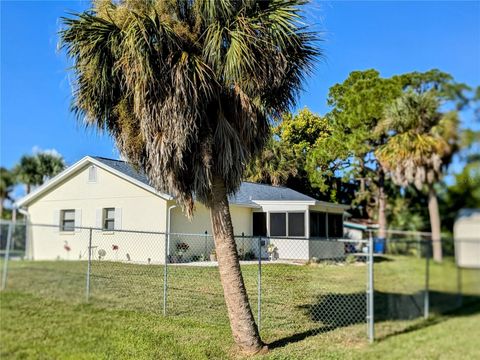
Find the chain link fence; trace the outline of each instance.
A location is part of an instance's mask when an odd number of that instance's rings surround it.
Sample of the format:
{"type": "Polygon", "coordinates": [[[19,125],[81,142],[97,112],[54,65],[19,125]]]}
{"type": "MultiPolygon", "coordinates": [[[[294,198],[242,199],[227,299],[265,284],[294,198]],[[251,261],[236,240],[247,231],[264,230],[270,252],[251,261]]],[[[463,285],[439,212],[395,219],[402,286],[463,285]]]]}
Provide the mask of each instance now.
{"type": "MultiPolygon", "coordinates": [[[[367,232],[362,240],[338,239],[270,238],[239,235],[235,237],[244,280],[250,303],[263,337],[267,340],[288,339],[324,334],[334,341],[362,342],[366,339],[380,338],[403,331],[421,322],[423,318],[449,311],[463,304],[480,299],[480,270],[459,268],[448,253],[441,265],[431,261],[431,242],[427,234],[396,232],[389,232],[385,241],[378,240],[375,233],[367,232]]],[[[0,226],[3,288],[72,303],[89,302],[98,307],[140,311],[169,316],[176,316],[221,326],[229,326],[217,265],[213,237],[209,234],[167,234],[158,232],[73,228],[64,233],[56,226],[2,222],[0,226]]],[[[469,247],[468,254],[480,250],[469,247]]]]}

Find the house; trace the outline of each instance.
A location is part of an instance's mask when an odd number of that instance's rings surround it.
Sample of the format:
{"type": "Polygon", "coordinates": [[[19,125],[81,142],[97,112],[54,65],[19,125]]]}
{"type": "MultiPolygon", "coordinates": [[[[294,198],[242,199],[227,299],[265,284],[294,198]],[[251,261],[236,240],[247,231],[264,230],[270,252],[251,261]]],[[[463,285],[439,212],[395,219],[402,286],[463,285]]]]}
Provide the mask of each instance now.
{"type": "Polygon", "coordinates": [[[480,209],[461,209],[458,214],[454,224],[454,232],[455,254],[457,265],[466,268],[480,268],[480,209]]]}
{"type": "MultiPolygon", "coordinates": [[[[33,259],[83,259],[87,257],[90,238],[94,249],[104,249],[100,256],[143,262],[165,262],[165,252],[170,256],[179,242],[188,244],[190,254],[200,255],[213,245],[209,210],[197,202],[193,220],[189,221],[184,215],[172,196],[157,191],[151,186],[145,175],[137,171],[126,162],[88,155],[16,203],[17,208],[27,216],[29,227],[27,256],[33,259]],[[165,232],[171,233],[165,250],[165,232]]],[[[269,241],[275,244],[279,258],[307,260],[313,257],[323,258],[344,254],[343,244],[331,242],[327,245],[311,239],[320,238],[341,238],[343,234],[343,217],[347,206],[319,201],[288,188],[243,182],[235,195],[230,197],[230,208],[235,235],[270,237],[269,241]]],[[[249,241],[253,250],[257,242],[249,241]]]]}

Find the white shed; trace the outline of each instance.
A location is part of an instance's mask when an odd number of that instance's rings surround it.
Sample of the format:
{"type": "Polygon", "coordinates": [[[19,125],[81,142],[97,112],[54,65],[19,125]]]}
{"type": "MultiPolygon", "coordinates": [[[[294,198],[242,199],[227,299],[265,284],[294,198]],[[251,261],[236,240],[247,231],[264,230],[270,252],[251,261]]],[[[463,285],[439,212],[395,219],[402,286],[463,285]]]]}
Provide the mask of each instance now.
{"type": "Polygon", "coordinates": [[[468,268],[480,268],[480,209],[461,209],[458,214],[457,218],[454,225],[454,232],[455,250],[456,262],[458,266],[468,268]]]}

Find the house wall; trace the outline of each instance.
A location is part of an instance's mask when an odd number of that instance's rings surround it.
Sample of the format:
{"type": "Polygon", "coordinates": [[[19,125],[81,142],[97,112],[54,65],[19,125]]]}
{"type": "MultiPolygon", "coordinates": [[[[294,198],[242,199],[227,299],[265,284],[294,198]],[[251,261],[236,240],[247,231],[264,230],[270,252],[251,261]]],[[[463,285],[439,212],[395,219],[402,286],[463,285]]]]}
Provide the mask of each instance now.
{"type": "MultiPolygon", "coordinates": [[[[103,208],[114,207],[117,215],[116,224],[120,230],[136,230],[162,232],[166,231],[166,209],[167,201],[97,166],[97,182],[88,182],[88,165],[58,185],[40,198],[34,201],[28,208],[32,225],[31,230],[31,257],[35,259],[69,259],[73,260],[86,259],[88,255],[89,230],[85,229],[72,232],[60,232],[58,227],[43,227],[35,224],[45,224],[58,225],[60,218],[59,212],[63,209],[76,209],[75,225],[85,227],[101,227],[101,213],[103,208]],[[65,251],[65,244],[70,247],[71,251],[65,251]]],[[[143,234],[120,231],[109,232],[95,229],[92,233],[92,243],[93,251],[92,256],[97,257],[99,249],[103,249],[107,252],[106,259],[127,259],[127,254],[131,261],[142,262],[164,262],[164,235],[152,234],[143,234]],[[113,245],[117,245],[119,250],[113,251],[113,245]]]]}
{"type": "MultiPolygon", "coordinates": [[[[210,211],[203,205],[197,202],[193,218],[190,220],[185,216],[180,207],[172,209],[170,249],[170,255],[175,256],[178,243],[185,243],[189,246],[188,251],[182,256],[188,259],[194,256],[204,255],[208,258],[209,254],[214,248],[210,215],[210,211]],[[207,236],[204,235],[207,230],[207,236]]],[[[231,205],[230,209],[234,232],[237,238],[237,242],[242,251],[247,252],[252,250],[252,242],[248,237],[241,241],[238,237],[243,234],[247,237],[252,235],[252,208],[233,205],[231,205]]],[[[170,201],[168,206],[175,205],[175,201],[170,201]]]]}

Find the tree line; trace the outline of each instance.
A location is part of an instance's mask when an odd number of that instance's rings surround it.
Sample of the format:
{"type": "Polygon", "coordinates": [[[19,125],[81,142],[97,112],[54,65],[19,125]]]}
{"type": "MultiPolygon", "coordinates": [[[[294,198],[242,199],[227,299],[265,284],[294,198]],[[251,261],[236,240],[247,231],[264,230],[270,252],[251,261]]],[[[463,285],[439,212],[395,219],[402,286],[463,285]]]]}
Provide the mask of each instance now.
{"type": "Polygon", "coordinates": [[[41,185],[46,181],[61,172],[66,166],[64,159],[61,155],[47,151],[43,151],[32,155],[26,155],[22,156],[17,164],[10,169],[4,167],[0,167],[0,218],[10,216],[5,209],[5,202],[9,201],[13,202],[14,200],[12,193],[17,185],[24,185],[25,189],[25,194],[29,194],[33,188],[41,185]]]}
{"type": "Polygon", "coordinates": [[[272,135],[262,153],[247,166],[246,180],[288,186],[322,200],[351,204],[354,217],[371,219],[379,223],[379,237],[385,238],[388,227],[410,230],[426,230],[430,222],[435,260],[442,261],[441,217],[446,217],[444,230],[451,230],[455,213],[460,207],[480,207],[480,195],[476,189],[480,186],[479,159],[474,150],[479,144],[479,133],[462,126],[459,113],[472,107],[478,121],[480,91],[457,81],[449,74],[436,69],[425,72],[414,72],[383,78],[377,70],[353,71],[345,81],[330,87],[327,101],[330,109],[325,115],[318,115],[306,108],[293,115],[289,113],[281,117],[272,127],[272,135]],[[455,155],[459,156],[463,169],[449,186],[442,179],[455,155]],[[462,200],[455,194],[471,190],[476,194],[462,200]],[[440,206],[438,200],[439,192],[441,196],[440,206]]]}

